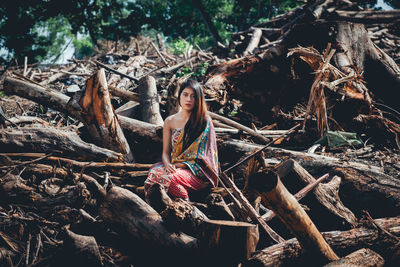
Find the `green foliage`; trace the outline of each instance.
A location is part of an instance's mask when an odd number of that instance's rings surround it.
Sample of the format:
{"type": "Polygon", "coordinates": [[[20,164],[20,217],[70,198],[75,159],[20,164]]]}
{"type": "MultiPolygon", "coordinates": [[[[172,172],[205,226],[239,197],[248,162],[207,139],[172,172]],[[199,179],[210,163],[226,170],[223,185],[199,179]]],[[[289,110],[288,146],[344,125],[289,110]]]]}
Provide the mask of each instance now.
{"type": "MultiPolygon", "coordinates": [[[[168,43],[176,53],[182,54],[186,48],[188,43],[206,48],[214,44],[214,39],[204,21],[199,8],[194,4],[196,0],[142,0],[138,1],[130,0],[70,0],[66,1],[54,0],[4,0],[0,6],[0,47],[6,48],[19,62],[23,62],[24,57],[28,56],[30,63],[51,58],[55,59],[71,40],[81,56],[90,55],[99,40],[126,40],[143,32],[154,39],[157,33],[163,34],[166,38],[168,43]],[[75,38],[79,35],[88,36],[81,40],[75,38]]],[[[245,29],[252,25],[266,22],[272,17],[285,12],[300,5],[303,1],[289,0],[200,0],[223,42],[230,41],[231,33],[245,29]]],[[[374,6],[378,1],[370,0],[365,1],[357,0],[359,4],[366,6],[374,6]]],[[[400,8],[399,1],[391,0],[383,1],[395,8],[400,8]]],[[[0,55],[5,60],[10,60],[4,55],[0,55]]]]}
{"type": "Polygon", "coordinates": [[[190,46],[190,43],[183,39],[179,38],[172,41],[171,45],[174,53],[180,55],[184,54],[185,50],[190,46]]]}
{"type": "Polygon", "coordinates": [[[73,40],[73,44],[76,50],[77,58],[81,58],[86,57],[92,55],[94,50],[94,46],[89,36],[85,36],[87,37],[80,39],[74,38],[73,40]]]}

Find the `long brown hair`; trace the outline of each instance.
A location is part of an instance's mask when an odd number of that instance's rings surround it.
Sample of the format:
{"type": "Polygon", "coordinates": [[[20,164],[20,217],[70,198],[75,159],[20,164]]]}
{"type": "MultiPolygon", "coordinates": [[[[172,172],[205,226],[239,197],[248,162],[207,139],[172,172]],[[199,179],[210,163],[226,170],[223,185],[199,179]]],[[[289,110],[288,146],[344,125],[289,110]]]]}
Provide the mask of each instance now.
{"type": "Polygon", "coordinates": [[[207,122],[207,109],[204,94],[200,84],[196,80],[188,79],[181,85],[179,90],[178,97],[178,102],[180,105],[180,99],[182,92],[185,88],[190,88],[194,90],[194,106],[190,116],[184,128],[183,145],[183,150],[190,146],[190,145],[204,130],[206,126],[207,122]]]}

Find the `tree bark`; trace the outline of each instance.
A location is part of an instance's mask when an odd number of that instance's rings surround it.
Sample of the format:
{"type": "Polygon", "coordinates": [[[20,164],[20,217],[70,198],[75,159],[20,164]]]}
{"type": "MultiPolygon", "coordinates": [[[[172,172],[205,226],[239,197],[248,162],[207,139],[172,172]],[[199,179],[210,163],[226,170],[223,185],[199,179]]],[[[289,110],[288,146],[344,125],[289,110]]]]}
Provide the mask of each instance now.
{"type": "Polygon", "coordinates": [[[85,92],[79,100],[79,105],[81,106],[85,120],[83,121],[86,125],[91,136],[96,143],[104,147],[121,153],[125,156],[127,161],[129,162],[133,161],[133,156],[129,145],[123,133],[114,110],[112,106],[105,75],[104,69],[100,69],[92,77],[87,80],[85,92]]]}
{"type": "MultiPolygon", "coordinates": [[[[51,89],[47,89],[33,83],[28,82],[9,77],[6,77],[4,84],[4,91],[8,93],[17,95],[31,100],[43,105],[68,114],[82,121],[83,121],[79,106],[77,107],[72,98],[69,97],[61,93],[51,89]]],[[[129,118],[122,116],[118,116],[121,127],[125,130],[126,137],[132,137],[133,139],[142,138],[150,139],[159,144],[161,143],[162,131],[162,127],[158,127],[152,124],[129,118]]]]}
{"type": "Polygon", "coordinates": [[[143,200],[133,193],[120,187],[114,186],[108,191],[105,199],[100,207],[99,212],[104,221],[114,226],[114,228],[125,235],[129,241],[129,248],[135,248],[135,257],[145,259],[148,265],[157,263],[176,262],[176,257],[182,260],[193,258],[197,249],[197,243],[196,239],[183,233],[172,233],[168,231],[162,223],[161,216],[143,200]]]}
{"type": "Polygon", "coordinates": [[[160,110],[159,106],[157,90],[156,83],[155,79],[151,76],[147,76],[141,79],[138,91],[139,91],[141,108],[142,116],[142,120],[146,122],[160,126],[164,125],[163,124],[163,120],[160,114],[160,110]]]}
{"type": "MultiPolygon", "coordinates": [[[[323,236],[331,247],[340,255],[346,255],[355,250],[362,248],[370,248],[376,251],[386,258],[389,258],[395,255],[398,250],[397,240],[393,240],[390,236],[380,234],[380,231],[376,229],[367,227],[361,227],[346,231],[334,231],[322,233],[323,236]]],[[[299,242],[293,238],[283,243],[272,246],[257,252],[243,266],[247,267],[252,266],[277,266],[298,265],[300,259],[303,255],[299,242]]],[[[396,217],[392,218],[385,218],[373,220],[380,226],[395,235],[400,234],[400,217],[396,217]]],[[[313,263],[311,258],[308,262],[302,262],[302,264],[308,265],[313,263]]]]}
{"type": "Polygon", "coordinates": [[[363,248],[363,249],[358,250],[337,261],[332,262],[324,266],[325,267],[337,267],[354,266],[375,267],[373,266],[380,267],[384,266],[385,262],[385,260],[377,253],[372,250],[363,248]]]}
{"type": "MultiPolygon", "coordinates": [[[[339,176],[335,179],[331,180],[331,182],[323,184],[319,184],[313,191],[313,193],[319,203],[327,208],[331,212],[337,216],[341,218],[351,226],[354,227],[357,225],[357,219],[353,213],[343,204],[339,197],[338,193],[341,180],[339,176]]],[[[292,179],[291,174],[304,183],[307,184],[315,182],[315,178],[310,174],[298,163],[292,159],[290,159],[282,163],[277,166],[276,170],[280,177],[289,183],[292,179]]]]}
{"type": "Polygon", "coordinates": [[[211,17],[210,17],[201,1],[202,0],[192,0],[193,3],[200,13],[206,26],[214,39],[215,43],[220,42],[222,42],[222,40],[217,30],[212,21],[211,17]]]}
{"type": "Polygon", "coordinates": [[[250,177],[249,178],[249,182],[260,195],[265,205],[276,213],[280,219],[290,230],[296,237],[301,246],[308,255],[313,257],[318,262],[322,262],[338,260],[339,258],[326,242],[308,215],[296,200],[292,194],[290,194],[280,180],[278,174],[272,171],[265,172],[259,172],[250,177]]]}
{"type": "Polygon", "coordinates": [[[65,259],[71,264],[82,264],[86,266],[103,266],[103,265],[99,249],[96,241],[93,236],[88,236],[80,235],[76,234],[69,230],[66,230],[64,242],[65,254],[65,259]]]}
{"type": "Polygon", "coordinates": [[[62,130],[54,128],[44,128],[22,127],[17,129],[9,128],[0,130],[0,152],[7,152],[30,151],[39,152],[60,151],[62,154],[71,156],[78,160],[115,161],[122,161],[122,154],[84,142],[80,138],[75,132],[62,130]]]}
{"type": "MultiPolygon", "coordinates": [[[[351,161],[341,161],[336,158],[308,153],[277,148],[270,147],[263,151],[266,163],[278,164],[289,157],[296,161],[304,168],[312,174],[319,174],[333,171],[337,175],[342,178],[342,183],[340,193],[340,197],[346,204],[356,215],[360,215],[362,209],[367,209],[375,216],[393,216],[400,213],[399,205],[400,201],[400,188],[398,184],[398,179],[384,173],[382,168],[351,161]]],[[[248,152],[250,153],[257,149],[263,148],[262,146],[234,140],[236,141],[225,141],[219,145],[219,155],[224,156],[228,159],[234,154],[238,156],[248,152]]]]}

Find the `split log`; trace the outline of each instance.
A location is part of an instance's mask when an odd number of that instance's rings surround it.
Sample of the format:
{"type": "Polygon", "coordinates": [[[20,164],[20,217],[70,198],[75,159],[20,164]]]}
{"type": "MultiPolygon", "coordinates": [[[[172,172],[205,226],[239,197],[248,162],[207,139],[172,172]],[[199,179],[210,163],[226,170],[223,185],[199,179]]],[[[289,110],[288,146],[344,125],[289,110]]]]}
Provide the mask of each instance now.
{"type": "Polygon", "coordinates": [[[79,104],[83,112],[84,121],[89,133],[95,142],[101,146],[123,154],[128,162],[133,161],[133,156],[129,145],[124,135],[120,126],[114,110],[112,106],[105,75],[104,69],[99,69],[92,77],[87,80],[85,90],[82,97],[78,101],[79,104]]]}
{"type": "Polygon", "coordinates": [[[278,174],[272,171],[268,171],[266,172],[259,172],[249,177],[249,183],[253,184],[255,190],[260,194],[263,202],[267,207],[274,211],[281,220],[297,238],[301,246],[308,255],[313,257],[318,262],[322,262],[338,260],[339,258],[326,242],[318,230],[305,211],[291,194],[287,190],[280,180],[278,174]]]}
{"type": "Polygon", "coordinates": [[[89,266],[103,266],[103,265],[100,253],[99,248],[95,239],[93,236],[85,236],[76,234],[69,230],[66,230],[64,242],[64,255],[63,255],[69,264],[76,265],[74,264],[89,266]]]}
{"type": "Polygon", "coordinates": [[[116,161],[122,161],[122,154],[84,142],[80,138],[75,132],[68,130],[68,131],[52,128],[21,127],[17,129],[0,129],[0,136],[1,152],[35,151],[40,152],[59,151],[63,154],[65,154],[80,160],[93,160],[116,161]]]}
{"type": "MultiPolygon", "coordinates": [[[[353,213],[343,204],[339,197],[338,193],[341,180],[337,175],[336,178],[331,180],[330,183],[320,184],[312,191],[319,203],[326,207],[329,211],[338,216],[347,222],[350,226],[355,227],[357,224],[357,219],[353,213]]],[[[276,166],[276,170],[280,177],[288,182],[293,179],[283,178],[294,174],[298,179],[299,179],[306,184],[309,184],[315,182],[315,178],[310,174],[298,163],[292,159],[290,159],[276,166]]]]}
{"type": "Polygon", "coordinates": [[[365,248],[358,250],[337,261],[332,262],[324,266],[325,267],[338,267],[353,266],[376,267],[380,267],[384,266],[385,262],[385,260],[377,253],[370,249],[366,249],[365,248]]]}
{"type": "MultiPolygon", "coordinates": [[[[356,250],[363,248],[369,248],[375,250],[386,259],[396,255],[398,251],[398,241],[389,236],[382,234],[379,230],[368,227],[361,227],[345,231],[334,231],[322,233],[323,236],[331,247],[340,255],[346,255],[356,250]]],[[[295,238],[294,238],[267,248],[257,252],[253,255],[249,261],[243,265],[247,267],[254,266],[277,266],[298,265],[303,253],[299,243],[295,238]]],[[[395,235],[400,235],[400,217],[395,217],[393,218],[384,218],[374,220],[378,225],[395,235]]],[[[303,265],[308,265],[312,263],[312,259],[307,263],[302,262],[303,265]]]]}
{"type": "Polygon", "coordinates": [[[160,111],[156,83],[155,79],[151,76],[146,76],[140,80],[139,88],[138,89],[140,97],[140,101],[143,121],[160,126],[164,125],[163,124],[163,120],[160,114],[160,111]]]}
{"type": "Polygon", "coordinates": [[[148,265],[157,263],[176,262],[177,258],[182,260],[187,258],[193,260],[193,256],[197,248],[197,243],[196,239],[183,233],[172,233],[168,231],[162,223],[161,216],[143,200],[133,193],[125,189],[114,186],[108,191],[105,199],[99,209],[99,213],[104,221],[114,226],[116,230],[125,233],[124,236],[128,237],[129,247],[135,250],[131,252],[138,258],[142,257],[148,265]]]}

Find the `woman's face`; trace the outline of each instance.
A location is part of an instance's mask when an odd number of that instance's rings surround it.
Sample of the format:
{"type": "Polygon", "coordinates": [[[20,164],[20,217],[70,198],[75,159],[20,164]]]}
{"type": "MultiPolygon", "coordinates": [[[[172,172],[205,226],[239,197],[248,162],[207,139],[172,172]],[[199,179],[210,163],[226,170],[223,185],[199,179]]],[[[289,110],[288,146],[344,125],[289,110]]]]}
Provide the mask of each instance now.
{"type": "Polygon", "coordinates": [[[182,108],[183,109],[187,111],[192,111],[194,107],[195,103],[195,93],[193,89],[189,87],[186,87],[182,92],[180,96],[180,104],[182,108]]]}

